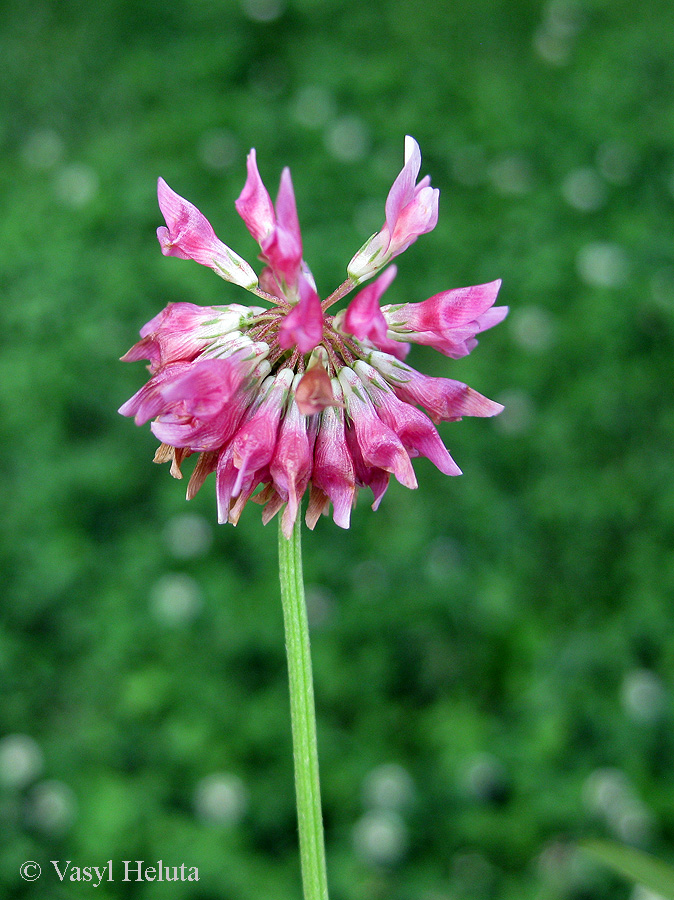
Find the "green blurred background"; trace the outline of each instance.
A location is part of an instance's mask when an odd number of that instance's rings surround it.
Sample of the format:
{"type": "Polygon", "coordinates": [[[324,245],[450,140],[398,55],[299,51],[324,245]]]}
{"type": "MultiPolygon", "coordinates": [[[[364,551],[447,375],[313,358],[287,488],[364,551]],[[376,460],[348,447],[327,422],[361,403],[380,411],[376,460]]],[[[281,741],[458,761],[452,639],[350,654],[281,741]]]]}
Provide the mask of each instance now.
{"type": "Polygon", "coordinates": [[[672,357],[674,324],[674,11],[665,0],[461,0],[450,5],[392,0],[308,0],[37,2],[3,0],[0,19],[1,527],[0,894],[12,898],[80,898],[93,886],[59,884],[50,859],[95,866],[114,860],[116,881],[97,888],[97,898],[283,900],[300,896],[275,524],[262,528],[258,507],[248,507],[238,528],[216,525],[213,479],[190,505],[166,468],[151,465],[155,439],[115,412],[147,377],[141,364],[119,364],[141,325],[170,301],[245,303],[245,294],[192,263],[162,257],[155,239],[157,175],[201,208],[223,240],[252,262],[256,249],[232,205],[245,180],[245,153],[255,145],[263,177],[273,192],[283,164],[292,167],[308,259],[324,296],[342,281],[347,260],[382,220],[385,195],[401,165],[405,132],[416,136],[440,197],[440,225],[402,256],[389,303],[423,299],[443,289],[503,278],[501,298],[512,314],[458,363],[416,348],[409,361],[426,371],[458,378],[507,405],[501,418],[441,426],[442,434],[466,475],[448,480],[422,459],[417,493],[393,485],[376,515],[362,494],[348,533],[324,518],[305,543],[332,900],[594,900],[647,897],[607,876],[572,849],[579,836],[606,836],[674,860],[673,615],[672,357]],[[199,884],[122,883],[122,859],[199,867],[199,884]],[[21,881],[18,865],[29,858],[41,863],[45,874],[34,885],[21,881]]]}

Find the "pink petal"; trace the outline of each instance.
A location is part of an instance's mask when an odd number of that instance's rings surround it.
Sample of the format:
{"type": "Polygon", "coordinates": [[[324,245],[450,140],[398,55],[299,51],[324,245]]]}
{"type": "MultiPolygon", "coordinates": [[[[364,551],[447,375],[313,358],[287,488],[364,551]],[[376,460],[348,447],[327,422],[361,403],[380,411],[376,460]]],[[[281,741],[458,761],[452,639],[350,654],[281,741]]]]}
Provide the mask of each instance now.
{"type": "Polygon", "coordinates": [[[302,242],[294,192],[290,172],[287,166],[283,171],[276,203],[276,212],[274,228],[259,241],[264,259],[268,261],[275,273],[289,289],[296,288],[302,262],[302,242]]]}
{"type": "Polygon", "coordinates": [[[388,195],[385,207],[386,215],[386,222],[390,233],[393,233],[398,218],[403,208],[413,199],[415,185],[421,165],[421,155],[419,145],[409,134],[405,139],[405,164],[393,184],[388,195]]]}
{"type": "Polygon", "coordinates": [[[307,353],[314,349],[321,341],[323,337],[324,317],[319,297],[303,276],[300,280],[300,300],[284,319],[279,329],[279,345],[284,349],[289,349],[296,346],[302,353],[307,353]]]}
{"type": "Polygon", "coordinates": [[[390,325],[398,325],[407,330],[423,332],[431,330],[448,337],[453,329],[474,322],[492,307],[502,282],[498,280],[486,284],[444,291],[420,303],[411,303],[383,310],[390,325]]]}
{"type": "Polygon", "coordinates": [[[233,464],[240,470],[232,492],[233,497],[238,494],[246,478],[269,464],[273,453],[276,441],[280,411],[276,415],[268,409],[257,414],[241,428],[232,441],[233,464]]]}
{"type": "Polygon", "coordinates": [[[247,477],[251,476],[260,469],[269,465],[275,448],[280,420],[293,379],[293,372],[289,369],[284,369],[275,376],[264,398],[250,419],[238,432],[231,442],[232,457],[234,464],[240,471],[232,491],[233,497],[238,494],[247,477]]]}
{"type": "Polygon", "coordinates": [[[125,416],[134,416],[135,425],[142,425],[157,415],[168,406],[161,392],[161,388],[172,380],[178,378],[192,367],[194,363],[176,363],[167,366],[155,375],[137,392],[119,408],[118,412],[125,416]]]}
{"type": "Polygon", "coordinates": [[[371,508],[376,511],[379,507],[388,487],[390,480],[390,473],[378,467],[369,466],[365,463],[355,430],[351,422],[346,429],[347,444],[353,460],[357,486],[368,487],[372,490],[374,499],[371,508]]]}
{"type": "Polygon", "coordinates": [[[376,406],[377,412],[382,421],[397,434],[410,457],[425,456],[442,472],[447,475],[460,475],[461,471],[449,454],[432,422],[415,406],[400,400],[373,367],[359,361],[354,366],[376,406]]]}
{"type": "MultiPolygon", "coordinates": [[[[151,426],[153,433],[161,441],[176,447],[187,447],[199,451],[219,450],[233,435],[254,398],[255,378],[247,389],[242,386],[251,374],[251,364],[244,351],[240,356],[221,360],[209,359],[198,361],[189,369],[160,388],[165,407],[151,426]]],[[[268,370],[268,364],[262,363],[259,367],[258,382],[268,370]]]]}
{"type": "MultiPolygon", "coordinates": [[[[302,261],[302,242],[292,182],[289,169],[283,169],[275,210],[257,169],[255,150],[252,149],[247,159],[248,175],[244,188],[236,203],[236,208],[244,220],[250,232],[260,245],[262,252],[262,259],[269,264],[279,285],[283,282],[289,289],[296,286],[302,261]]],[[[281,295],[281,289],[270,291],[276,295],[281,295]]]]}
{"type": "Polygon", "coordinates": [[[388,268],[377,280],[356,295],[345,311],[342,326],[343,331],[353,334],[361,341],[367,341],[375,347],[400,359],[405,359],[410,349],[410,344],[397,339],[397,335],[391,336],[388,331],[388,324],[379,303],[379,299],[395,277],[398,268],[394,265],[388,268]]]}
{"type": "Polygon", "coordinates": [[[191,415],[213,415],[227,402],[241,386],[248,370],[243,363],[245,352],[240,350],[234,355],[225,359],[200,359],[179,375],[160,388],[161,395],[167,404],[186,402],[191,415]]]}
{"type": "Polygon", "coordinates": [[[259,277],[259,284],[260,288],[269,294],[281,300],[284,297],[283,290],[277,277],[271,267],[265,266],[262,270],[259,277]]]}
{"type": "Polygon", "coordinates": [[[478,343],[471,335],[474,331],[457,340],[446,339],[435,332],[417,332],[406,335],[410,340],[419,345],[428,346],[444,355],[454,359],[458,359],[467,356],[478,343]]]}
{"type": "Polygon", "coordinates": [[[434,422],[445,421],[456,421],[464,415],[490,417],[503,411],[503,405],[490,400],[461,382],[446,378],[426,376],[400,361],[386,354],[375,351],[369,354],[368,361],[390,384],[398,397],[406,402],[419,405],[425,408],[434,422]]]}
{"type": "Polygon", "coordinates": [[[281,425],[278,440],[270,467],[270,473],[277,491],[288,503],[291,528],[296,518],[300,500],[306,489],[311,475],[313,463],[310,442],[305,419],[295,402],[291,402],[289,409],[281,425]]]}
{"type": "Polygon", "coordinates": [[[172,190],[163,179],[158,178],[158,194],[159,206],[167,224],[157,229],[157,235],[163,255],[193,260],[214,270],[223,278],[246,288],[251,288],[257,285],[257,276],[248,264],[217,238],[212,227],[206,218],[197,208],[172,190]]]}
{"type": "Polygon", "coordinates": [[[367,339],[374,343],[386,340],[388,325],[379,305],[380,298],[393,281],[397,273],[397,266],[390,266],[377,280],[359,292],[350,303],[345,311],[343,329],[361,340],[367,339]]]}
{"type": "Polygon", "coordinates": [[[410,344],[387,336],[386,339],[371,341],[377,349],[389,354],[401,360],[405,360],[411,348],[410,344]]]}
{"type": "Polygon", "coordinates": [[[189,331],[220,314],[220,310],[216,311],[213,307],[204,307],[185,302],[174,302],[169,304],[139,331],[142,338],[164,332],[172,333],[189,331]]]}
{"type": "Polygon", "coordinates": [[[122,415],[134,415],[137,423],[142,424],[152,418],[159,417],[152,425],[153,433],[162,441],[176,447],[188,447],[193,450],[206,451],[217,449],[230,437],[244,410],[250,403],[250,394],[242,389],[244,381],[251,378],[253,388],[255,383],[254,371],[257,366],[262,376],[268,368],[267,362],[258,363],[248,349],[243,349],[224,359],[199,359],[191,363],[173,363],[166,366],[159,372],[135,395],[120,408],[122,415]]]}
{"type": "Polygon", "coordinates": [[[216,473],[216,491],[218,522],[222,524],[228,522],[234,486],[240,471],[234,466],[231,442],[221,452],[218,458],[216,473]]]}
{"type": "Polygon", "coordinates": [[[300,269],[302,254],[302,245],[295,240],[293,236],[278,225],[269,237],[262,240],[261,245],[263,259],[268,261],[277,278],[286,289],[282,293],[286,293],[296,286],[300,269]]]}
{"type": "Polygon", "coordinates": [[[142,340],[135,345],[122,357],[122,361],[150,360],[152,373],[162,366],[172,362],[192,360],[213,342],[213,332],[203,328],[206,323],[218,323],[218,334],[224,334],[239,327],[242,317],[249,313],[251,308],[233,306],[226,309],[210,307],[200,307],[190,303],[171,303],[141,329],[142,340]]]}
{"type": "Polygon", "coordinates": [[[421,163],[419,147],[412,137],[407,136],[405,143],[405,165],[397,177],[389,193],[386,203],[386,221],[380,232],[372,236],[348,263],[347,272],[354,285],[360,283],[375,274],[392,259],[409,247],[419,236],[432,230],[437,225],[439,190],[430,188],[430,179],[426,176],[415,186],[421,163]]]}
{"type": "Polygon", "coordinates": [[[396,393],[407,402],[419,404],[427,410],[434,421],[456,421],[465,415],[480,417],[491,417],[503,411],[503,406],[485,397],[465,384],[451,379],[423,376],[417,380],[394,386],[396,393]]]}
{"type": "Polygon", "coordinates": [[[340,370],[338,377],[344,393],[347,412],[366,466],[382,469],[393,474],[401,484],[412,489],[418,487],[409,456],[396,434],[380,420],[371,401],[367,397],[362,384],[356,373],[347,366],[340,370]]]}
{"type": "Polygon", "coordinates": [[[300,257],[302,252],[302,242],[299,222],[293,185],[289,168],[285,167],[282,172],[279,189],[275,205],[277,224],[299,245],[300,257]]]}
{"type": "Polygon", "coordinates": [[[423,302],[384,307],[382,311],[390,329],[413,342],[431,347],[452,358],[460,358],[468,354],[476,345],[475,335],[503,320],[508,311],[508,307],[493,307],[501,282],[497,280],[491,283],[442,292],[423,302]]]}
{"type": "Polygon", "coordinates": [[[414,199],[403,209],[399,215],[392,233],[388,251],[389,258],[393,258],[406,250],[420,235],[430,232],[437,225],[438,217],[439,191],[426,186],[415,195],[414,199]]]}
{"type": "Polygon", "coordinates": [[[253,399],[252,393],[242,393],[236,395],[215,414],[202,419],[185,415],[163,414],[150,424],[152,433],[162,442],[175,447],[186,447],[198,452],[217,451],[230,440],[240,426],[243,418],[253,399]]]}
{"type": "MultiPolygon", "coordinates": [[[[333,504],[333,519],[340,528],[348,528],[355,495],[355,474],[353,461],[346,442],[344,416],[342,407],[331,407],[325,409],[321,416],[314,451],[314,464],[312,476],[312,484],[326,495],[333,504]]],[[[340,384],[335,378],[333,388],[336,398],[341,401],[342,394],[340,384]]]]}
{"type": "Polygon", "coordinates": [[[495,326],[504,320],[509,311],[509,306],[501,306],[499,307],[494,307],[478,317],[477,321],[478,327],[478,334],[495,326]]]}
{"type": "Polygon", "coordinates": [[[244,221],[250,233],[258,243],[273,232],[276,224],[276,219],[271,199],[261,179],[257,166],[255,149],[253,148],[247,156],[247,179],[244,187],[239,197],[235,202],[236,209],[244,221]]]}

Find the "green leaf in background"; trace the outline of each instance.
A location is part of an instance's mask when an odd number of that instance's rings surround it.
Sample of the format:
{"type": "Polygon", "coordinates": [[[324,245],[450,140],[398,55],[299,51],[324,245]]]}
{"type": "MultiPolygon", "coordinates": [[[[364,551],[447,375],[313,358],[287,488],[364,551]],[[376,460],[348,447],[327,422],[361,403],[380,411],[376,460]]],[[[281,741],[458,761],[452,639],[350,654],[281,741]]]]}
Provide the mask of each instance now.
{"type": "Polygon", "coordinates": [[[604,841],[589,841],[581,844],[581,848],[616,872],[644,886],[655,893],[669,900],[674,900],[674,868],[636,849],[604,841]]]}

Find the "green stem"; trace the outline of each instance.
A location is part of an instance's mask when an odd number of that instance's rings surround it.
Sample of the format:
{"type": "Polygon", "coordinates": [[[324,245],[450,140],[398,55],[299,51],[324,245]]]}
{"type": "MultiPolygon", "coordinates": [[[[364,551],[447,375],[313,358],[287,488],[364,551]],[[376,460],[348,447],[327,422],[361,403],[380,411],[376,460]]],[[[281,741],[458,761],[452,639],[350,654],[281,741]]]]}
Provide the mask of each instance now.
{"type": "Polygon", "coordinates": [[[298,516],[290,539],[284,538],[279,517],[279,567],[289,675],[290,699],[301,866],[305,900],[328,900],[326,867],[320,793],[313,685],[308,624],[304,592],[301,552],[301,522],[298,516]]]}

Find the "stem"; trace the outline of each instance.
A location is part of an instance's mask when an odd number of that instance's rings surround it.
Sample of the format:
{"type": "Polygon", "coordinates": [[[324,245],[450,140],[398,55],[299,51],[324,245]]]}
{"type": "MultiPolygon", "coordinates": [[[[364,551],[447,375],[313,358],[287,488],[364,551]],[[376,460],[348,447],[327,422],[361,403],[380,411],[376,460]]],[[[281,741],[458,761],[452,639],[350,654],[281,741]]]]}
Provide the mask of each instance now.
{"type": "Polygon", "coordinates": [[[323,312],[325,312],[328,308],[348,294],[353,289],[355,285],[354,281],[349,277],[327,298],[321,303],[323,312]]]}
{"type": "Polygon", "coordinates": [[[262,299],[276,306],[280,306],[285,309],[290,305],[285,298],[276,296],[265,291],[257,286],[250,289],[250,291],[262,299]]]}
{"type": "Polygon", "coordinates": [[[284,537],[279,517],[279,566],[289,677],[291,715],[300,852],[304,900],[328,900],[327,880],[320,792],[314,699],[308,623],[304,593],[301,552],[301,521],[298,515],[290,540],[284,537]]]}

